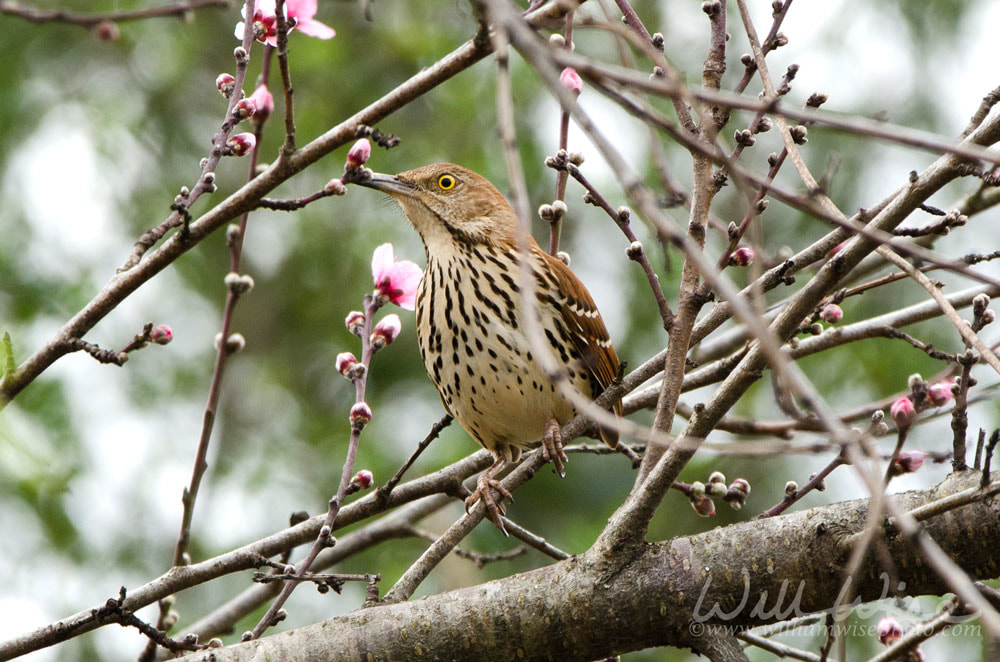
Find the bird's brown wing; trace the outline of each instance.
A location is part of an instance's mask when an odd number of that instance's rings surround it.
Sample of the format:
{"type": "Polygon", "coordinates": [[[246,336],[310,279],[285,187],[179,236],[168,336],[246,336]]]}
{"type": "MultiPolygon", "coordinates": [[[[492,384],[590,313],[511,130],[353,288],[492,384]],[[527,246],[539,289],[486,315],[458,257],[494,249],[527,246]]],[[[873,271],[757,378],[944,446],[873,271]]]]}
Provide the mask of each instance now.
{"type": "MultiPolygon", "coordinates": [[[[613,383],[618,373],[620,361],[603,320],[591,296],[579,278],[562,261],[537,248],[538,252],[545,260],[550,268],[549,272],[557,282],[553,283],[564,296],[559,308],[574,345],[599,386],[601,391],[592,394],[595,398],[613,383]]],[[[614,449],[617,445],[619,436],[617,431],[601,427],[600,433],[603,440],[614,449]]],[[[614,403],[613,409],[617,416],[622,416],[622,403],[620,399],[614,403]]]]}

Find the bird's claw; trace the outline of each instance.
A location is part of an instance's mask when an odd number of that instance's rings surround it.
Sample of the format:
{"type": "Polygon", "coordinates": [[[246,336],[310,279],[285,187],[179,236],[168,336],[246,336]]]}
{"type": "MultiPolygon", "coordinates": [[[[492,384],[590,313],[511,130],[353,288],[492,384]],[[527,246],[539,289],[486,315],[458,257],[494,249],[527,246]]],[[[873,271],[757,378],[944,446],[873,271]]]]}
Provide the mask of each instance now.
{"type": "Polygon", "coordinates": [[[503,498],[513,502],[513,494],[498,481],[483,474],[477,480],[477,489],[465,501],[466,512],[480,500],[484,503],[488,517],[505,536],[509,536],[502,522],[501,516],[506,515],[502,505],[503,498]],[[493,492],[495,490],[500,496],[499,502],[493,492]]]}
{"type": "Polygon", "coordinates": [[[551,461],[554,466],[554,471],[561,477],[565,477],[564,463],[568,463],[568,458],[564,451],[559,424],[555,419],[548,421],[542,441],[542,454],[546,462],[551,461]]]}

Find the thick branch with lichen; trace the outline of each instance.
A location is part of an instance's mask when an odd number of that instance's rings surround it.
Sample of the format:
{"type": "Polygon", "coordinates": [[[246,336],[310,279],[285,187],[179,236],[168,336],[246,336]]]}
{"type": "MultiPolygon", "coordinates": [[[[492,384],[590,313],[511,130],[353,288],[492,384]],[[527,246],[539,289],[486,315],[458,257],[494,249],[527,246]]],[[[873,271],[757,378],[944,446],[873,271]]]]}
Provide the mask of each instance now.
{"type": "MultiPolygon", "coordinates": [[[[698,635],[713,623],[748,628],[834,607],[843,583],[839,567],[850,552],[851,537],[865,527],[867,500],[846,502],[740,524],[646,546],[628,558],[606,558],[597,549],[541,569],[407,603],[377,606],[275,636],[213,652],[219,662],[266,658],[289,660],[336,657],[339,651],[363,652],[375,659],[432,660],[591,659],[652,646],[671,645],[702,650],[698,635]]],[[[1000,504],[994,496],[927,521],[927,531],[972,577],[986,578],[1000,535],[995,523],[1000,504]]],[[[919,554],[888,522],[882,532],[907,596],[944,592],[948,588],[919,560],[919,554]]],[[[979,472],[964,472],[932,489],[893,496],[899,506],[909,511],[977,484],[979,472]]],[[[856,588],[862,602],[889,596],[875,559],[867,562],[856,588]]],[[[201,661],[204,656],[194,655],[184,659],[201,661]]]]}

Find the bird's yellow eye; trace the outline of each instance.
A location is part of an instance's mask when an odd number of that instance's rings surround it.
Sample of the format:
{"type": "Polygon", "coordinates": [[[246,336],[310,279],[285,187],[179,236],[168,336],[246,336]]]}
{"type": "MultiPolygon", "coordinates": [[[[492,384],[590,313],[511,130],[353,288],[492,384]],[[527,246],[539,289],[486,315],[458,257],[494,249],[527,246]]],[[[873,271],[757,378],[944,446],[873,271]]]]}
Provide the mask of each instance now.
{"type": "Polygon", "coordinates": [[[437,181],[439,187],[443,190],[448,190],[452,189],[456,185],[456,181],[454,177],[450,175],[446,174],[440,176],[437,181]]]}

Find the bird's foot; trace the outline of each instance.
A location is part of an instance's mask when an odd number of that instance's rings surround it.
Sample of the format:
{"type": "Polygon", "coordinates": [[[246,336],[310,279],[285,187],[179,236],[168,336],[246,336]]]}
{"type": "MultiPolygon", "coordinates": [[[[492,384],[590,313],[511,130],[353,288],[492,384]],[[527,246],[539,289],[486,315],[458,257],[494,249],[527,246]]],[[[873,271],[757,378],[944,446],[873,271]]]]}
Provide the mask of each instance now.
{"type": "Polygon", "coordinates": [[[486,473],[482,473],[477,480],[477,490],[465,499],[466,512],[481,499],[485,504],[487,515],[490,519],[505,536],[509,536],[502,522],[501,516],[505,514],[502,504],[503,499],[513,500],[512,494],[497,480],[486,473]],[[499,496],[499,502],[494,494],[494,489],[499,496]]]}
{"type": "Polygon", "coordinates": [[[568,458],[564,451],[559,423],[554,419],[550,419],[546,425],[544,434],[542,440],[542,451],[544,460],[553,462],[555,472],[561,477],[565,477],[564,463],[568,462],[568,458]]]}

